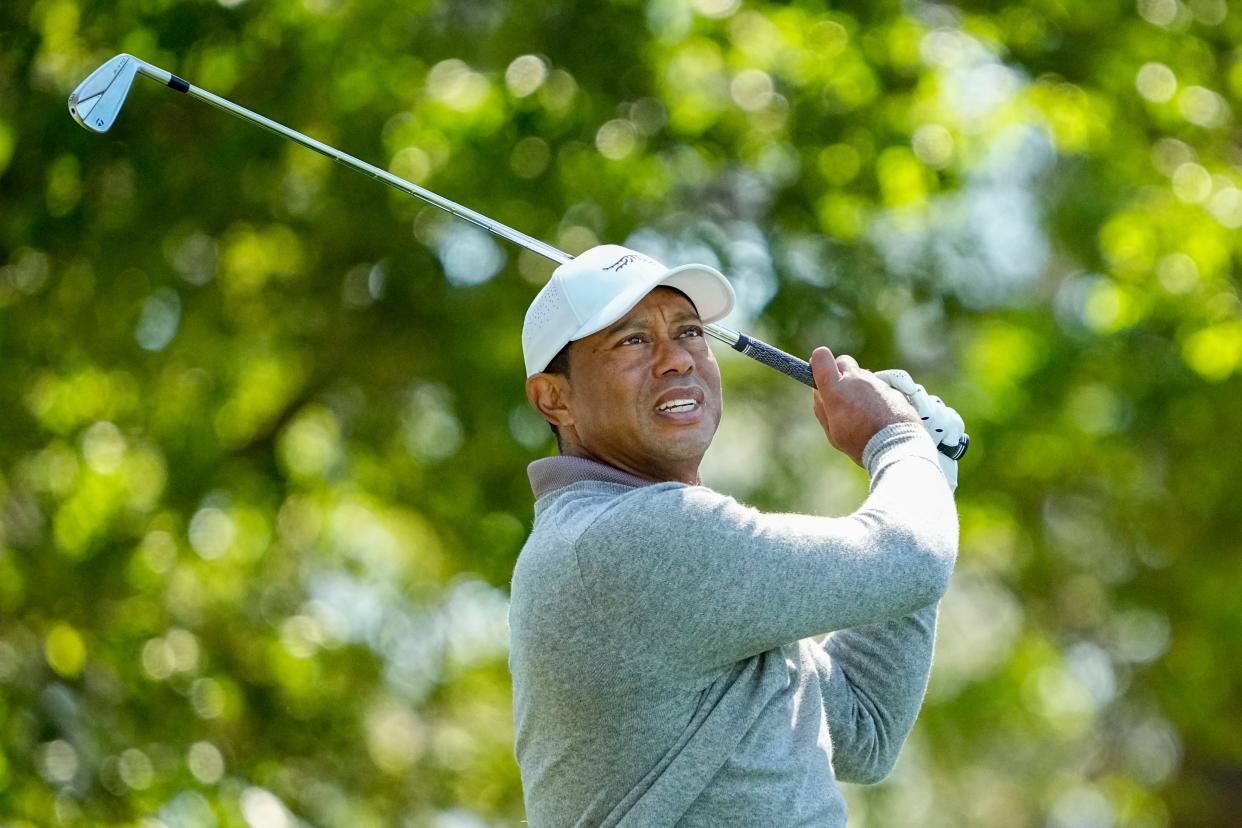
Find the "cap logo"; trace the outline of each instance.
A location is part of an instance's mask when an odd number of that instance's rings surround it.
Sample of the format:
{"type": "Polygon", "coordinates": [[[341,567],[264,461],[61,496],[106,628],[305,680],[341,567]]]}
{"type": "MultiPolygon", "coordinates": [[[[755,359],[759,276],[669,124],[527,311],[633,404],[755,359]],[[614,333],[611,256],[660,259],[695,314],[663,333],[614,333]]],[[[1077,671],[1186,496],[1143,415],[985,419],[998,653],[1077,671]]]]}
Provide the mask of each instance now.
{"type": "Polygon", "coordinates": [[[620,271],[630,264],[636,261],[643,260],[654,263],[652,260],[645,256],[634,254],[627,254],[612,264],[602,269],[606,271],[613,270],[620,271]]]}

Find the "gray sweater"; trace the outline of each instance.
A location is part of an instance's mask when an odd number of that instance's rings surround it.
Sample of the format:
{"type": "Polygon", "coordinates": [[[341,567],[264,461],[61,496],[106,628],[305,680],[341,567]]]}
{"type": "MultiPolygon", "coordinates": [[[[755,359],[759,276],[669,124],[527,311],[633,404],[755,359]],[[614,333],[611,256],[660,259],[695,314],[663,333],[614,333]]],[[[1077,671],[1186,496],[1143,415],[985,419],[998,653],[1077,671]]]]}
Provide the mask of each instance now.
{"type": "Polygon", "coordinates": [[[886,427],[868,442],[863,460],[871,478],[870,494],[857,512],[842,518],[763,513],[705,487],[646,481],[605,465],[573,457],[544,458],[529,467],[536,499],[534,526],[514,568],[509,615],[516,745],[530,826],[845,826],[846,808],[836,781],[877,782],[889,773],[918,713],[930,672],[937,602],[948,586],[958,541],[956,510],[930,438],[916,423],[886,427]],[[821,645],[812,637],[831,632],[821,645]]]}

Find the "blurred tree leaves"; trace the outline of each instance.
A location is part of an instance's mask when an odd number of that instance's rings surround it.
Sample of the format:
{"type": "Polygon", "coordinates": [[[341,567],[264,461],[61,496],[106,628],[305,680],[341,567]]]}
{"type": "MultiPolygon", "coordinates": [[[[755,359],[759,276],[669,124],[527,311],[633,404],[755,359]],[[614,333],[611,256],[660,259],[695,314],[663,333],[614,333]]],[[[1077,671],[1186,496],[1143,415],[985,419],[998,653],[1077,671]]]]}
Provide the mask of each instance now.
{"type": "MultiPolygon", "coordinates": [[[[1231,648],[1242,632],[1237,497],[1242,316],[1236,278],[1242,236],[1241,17],[1222,0],[925,4],[654,0],[528,5],[493,2],[17,2],[0,7],[0,630],[0,813],[17,824],[465,826],[522,820],[505,659],[505,588],[530,519],[524,464],[550,450],[550,435],[523,399],[519,336],[522,313],[551,266],[315,155],[141,80],[109,135],[89,136],[64,111],[67,92],[109,55],[124,50],[575,254],[600,241],[628,243],[671,262],[698,258],[724,267],[740,293],[736,324],[801,354],[824,342],[874,368],[901,364],[963,412],[976,442],[961,471],[962,560],[944,611],[929,703],[895,774],[884,786],[848,789],[856,825],[1229,826],[1238,807],[1242,678],[1231,648]]],[[[704,471],[708,482],[766,508],[849,511],[866,491],[858,472],[827,450],[801,389],[750,361],[722,352],[730,409],[704,471]]]]}

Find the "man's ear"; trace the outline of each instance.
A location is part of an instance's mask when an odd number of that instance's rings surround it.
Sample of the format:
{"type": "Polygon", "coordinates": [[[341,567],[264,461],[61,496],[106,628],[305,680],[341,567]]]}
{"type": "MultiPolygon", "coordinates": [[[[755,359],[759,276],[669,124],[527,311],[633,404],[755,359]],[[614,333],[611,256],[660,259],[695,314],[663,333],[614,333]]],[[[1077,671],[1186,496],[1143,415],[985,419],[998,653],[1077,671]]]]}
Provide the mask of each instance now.
{"type": "Polygon", "coordinates": [[[548,422],[558,427],[572,426],[574,422],[570,405],[570,390],[567,377],[559,374],[539,373],[528,378],[526,382],[526,393],[530,402],[548,422]]]}

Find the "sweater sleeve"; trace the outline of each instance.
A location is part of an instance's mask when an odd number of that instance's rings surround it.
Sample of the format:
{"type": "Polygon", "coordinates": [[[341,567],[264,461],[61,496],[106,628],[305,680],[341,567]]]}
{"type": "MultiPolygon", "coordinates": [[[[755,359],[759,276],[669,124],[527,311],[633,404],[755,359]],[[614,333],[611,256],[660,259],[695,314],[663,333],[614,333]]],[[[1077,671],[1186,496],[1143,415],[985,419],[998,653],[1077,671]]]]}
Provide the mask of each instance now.
{"type": "Polygon", "coordinates": [[[877,782],[889,775],[914,724],[926,692],[931,666],[938,605],[934,604],[898,619],[832,633],[822,645],[807,640],[820,678],[820,686],[833,746],[833,764],[836,777],[842,781],[868,784],[877,782]]]}
{"type": "Polygon", "coordinates": [[[704,487],[666,484],[642,488],[620,498],[585,530],[574,545],[578,566],[591,601],[601,618],[623,618],[636,653],[667,663],[672,659],[690,669],[713,669],[810,636],[900,618],[937,601],[947,587],[957,549],[957,518],[951,494],[937,463],[933,443],[918,424],[897,424],[881,430],[868,444],[863,460],[871,476],[871,494],[854,514],[838,518],[760,512],[704,487]]]}

